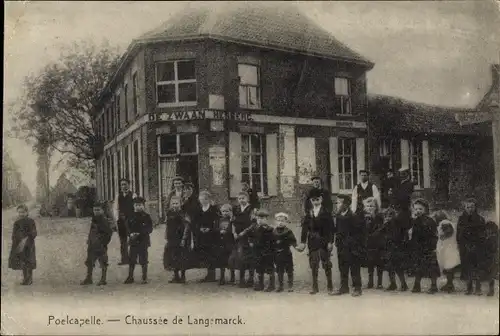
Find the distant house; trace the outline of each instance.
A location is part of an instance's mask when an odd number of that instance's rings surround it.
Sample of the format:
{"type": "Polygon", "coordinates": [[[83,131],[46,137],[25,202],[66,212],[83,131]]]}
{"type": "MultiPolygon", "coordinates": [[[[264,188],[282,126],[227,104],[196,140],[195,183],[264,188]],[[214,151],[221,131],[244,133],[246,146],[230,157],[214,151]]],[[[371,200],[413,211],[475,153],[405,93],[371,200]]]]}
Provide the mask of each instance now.
{"type": "Polygon", "coordinates": [[[14,162],[5,147],[3,151],[2,174],[2,208],[10,207],[20,203],[25,202],[33,198],[29,189],[22,179],[18,168],[14,162]]]}
{"type": "MultiPolygon", "coordinates": [[[[55,186],[50,190],[51,209],[55,212],[54,215],[66,213],[67,208],[68,198],[72,198],[74,201],[77,191],[77,189],[71,181],[67,177],[64,172],[58,179],[55,186]]],[[[74,202],[71,203],[74,205],[74,202]]]]}

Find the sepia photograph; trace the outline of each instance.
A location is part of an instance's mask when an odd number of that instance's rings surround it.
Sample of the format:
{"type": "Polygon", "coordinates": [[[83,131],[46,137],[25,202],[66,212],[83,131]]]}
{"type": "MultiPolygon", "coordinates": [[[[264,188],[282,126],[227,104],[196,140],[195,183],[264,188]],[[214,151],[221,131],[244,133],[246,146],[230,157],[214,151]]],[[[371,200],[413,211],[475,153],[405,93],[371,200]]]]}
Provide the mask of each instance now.
{"type": "Polygon", "coordinates": [[[388,1],[4,1],[4,42],[1,297],[1,335],[499,335],[500,115],[500,0],[388,1]]]}

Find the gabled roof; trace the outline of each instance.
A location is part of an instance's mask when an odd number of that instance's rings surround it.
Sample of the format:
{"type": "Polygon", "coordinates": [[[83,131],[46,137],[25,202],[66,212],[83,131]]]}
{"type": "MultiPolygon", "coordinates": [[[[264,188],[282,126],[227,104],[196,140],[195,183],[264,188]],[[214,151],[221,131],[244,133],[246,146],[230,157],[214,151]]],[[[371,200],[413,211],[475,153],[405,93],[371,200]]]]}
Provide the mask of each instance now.
{"type": "Polygon", "coordinates": [[[243,1],[218,4],[214,1],[208,6],[199,6],[185,10],[157,28],[141,36],[137,41],[166,41],[174,39],[205,37],[232,42],[248,44],[255,46],[289,51],[348,61],[372,67],[373,63],[346,46],[304,14],[292,3],[283,3],[249,2],[243,1]]]}
{"type": "Polygon", "coordinates": [[[492,83],[488,91],[478,104],[476,108],[477,111],[489,111],[493,107],[498,108],[500,103],[500,64],[494,64],[491,66],[492,78],[492,83]]]}
{"type": "Polygon", "coordinates": [[[476,110],[451,107],[444,107],[414,102],[395,97],[379,95],[370,95],[368,99],[368,106],[370,113],[370,119],[374,127],[383,132],[404,132],[418,134],[445,134],[468,135],[476,135],[487,136],[491,135],[491,127],[488,123],[468,125],[461,126],[455,118],[456,113],[474,112],[476,110]]]}

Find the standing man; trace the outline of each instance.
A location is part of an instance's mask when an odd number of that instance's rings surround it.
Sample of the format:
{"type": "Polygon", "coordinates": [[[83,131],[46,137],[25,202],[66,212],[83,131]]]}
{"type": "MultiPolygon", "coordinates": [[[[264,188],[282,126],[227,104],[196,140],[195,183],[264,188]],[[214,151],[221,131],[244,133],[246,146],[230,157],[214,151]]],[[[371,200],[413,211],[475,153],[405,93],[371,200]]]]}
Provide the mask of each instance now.
{"type": "Polygon", "coordinates": [[[181,176],[177,176],[172,179],[173,188],[170,192],[165,199],[165,203],[163,205],[163,214],[165,215],[167,212],[170,206],[170,202],[171,198],[175,196],[180,198],[182,201],[184,198],[184,180],[181,176]]]}
{"type": "Polygon", "coordinates": [[[120,242],[121,262],[120,260],[119,265],[129,265],[128,244],[128,222],[134,213],[134,199],[138,196],[130,191],[130,184],[129,180],[125,178],[120,178],[120,192],[115,199],[113,206],[114,218],[117,218],[117,225],[120,242]]]}
{"type": "Polygon", "coordinates": [[[392,205],[393,205],[393,200],[394,192],[396,189],[399,182],[397,178],[394,176],[394,172],[391,168],[386,172],[386,176],[382,181],[381,185],[382,201],[382,208],[387,208],[392,205]]]}
{"type": "Polygon", "coordinates": [[[369,172],[366,170],[360,170],[359,172],[360,182],[354,188],[352,194],[352,200],[351,209],[353,213],[361,213],[363,210],[363,201],[368,198],[373,197],[375,198],[377,202],[379,207],[381,206],[381,200],[379,191],[376,185],[369,181],[369,172]]]}
{"type": "Polygon", "coordinates": [[[313,187],[307,192],[304,205],[304,210],[305,214],[309,214],[309,213],[312,208],[311,197],[311,193],[317,194],[318,189],[322,197],[322,206],[327,212],[331,214],[333,210],[333,204],[331,199],[331,195],[329,190],[322,188],[322,182],[320,176],[314,176],[310,179],[312,180],[313,187]]]}
{"type": "Polygon", "coordinates": [[[411,199],[415,184],[410,177],[409,168],[404,167],[399,170],[400,183],[396,187],[393,194],[394,206],[398,214],[398,218],[399,222],[404,226],[409,228],[410,224],[411,214],[410,206],[411,208],[411,199]]]}

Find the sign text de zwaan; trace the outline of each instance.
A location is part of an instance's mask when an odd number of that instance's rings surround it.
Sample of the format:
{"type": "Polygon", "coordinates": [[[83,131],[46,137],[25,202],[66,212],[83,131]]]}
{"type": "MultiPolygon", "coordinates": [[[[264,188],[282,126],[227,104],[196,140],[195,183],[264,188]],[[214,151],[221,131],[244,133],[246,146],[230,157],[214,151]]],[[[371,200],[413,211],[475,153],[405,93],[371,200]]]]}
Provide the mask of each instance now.
{"type": "Polygon", "coordinates": [[[191,111],[183,111],[167,112],[163,113],[159,116],[159,120],[166,121],[173,121],[196,120],[210,119],[223,120],[250,121],[252,121],[251,114],[246,112],[233,112],[213,110],[193,110],[191,111]]]}

